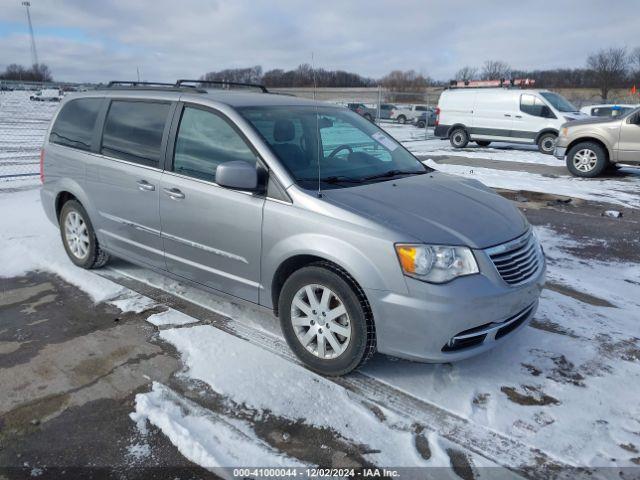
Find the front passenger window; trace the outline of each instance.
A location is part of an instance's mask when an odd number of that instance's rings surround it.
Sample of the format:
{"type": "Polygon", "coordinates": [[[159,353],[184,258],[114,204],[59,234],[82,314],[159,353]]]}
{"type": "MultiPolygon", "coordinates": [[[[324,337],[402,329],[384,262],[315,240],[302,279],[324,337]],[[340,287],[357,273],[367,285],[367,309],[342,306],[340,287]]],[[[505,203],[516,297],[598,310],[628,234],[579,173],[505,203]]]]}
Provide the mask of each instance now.
{"type": "Polygon", "coordinates": [[[176,173],[215,182],[215,174],[217,166],[225,162],[241,160],[255,165],[257,161],[256,156],[236,130],[222,117],[214,113],[197,108],[185,107],[182,116],[176,140],[173,167],[176,173]]]}
{"type": "Polygon", "coordinates": [[[520,109],[521,111],[530,115],[545,118],[555,118],[555,116],[548,106],[540,99],[534,95],[528,94],[522,94],[520,101],[520,109]]]}

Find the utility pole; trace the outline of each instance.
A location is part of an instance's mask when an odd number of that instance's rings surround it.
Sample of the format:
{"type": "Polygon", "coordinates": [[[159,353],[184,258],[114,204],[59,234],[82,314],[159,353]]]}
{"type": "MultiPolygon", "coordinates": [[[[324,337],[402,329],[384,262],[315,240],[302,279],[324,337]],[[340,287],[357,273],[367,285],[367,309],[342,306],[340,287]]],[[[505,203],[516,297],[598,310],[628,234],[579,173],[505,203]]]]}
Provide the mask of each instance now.
{"type": "Polygon", "coordinates": [[[31,45],[31,49],[32,65],[39,65],[36,47],[34,34],[32,24],[30,13],[30,7],[31,5],[29,1],[23,1],[22,4],[26,8],[28,24],[30,35],[31,45]]]}

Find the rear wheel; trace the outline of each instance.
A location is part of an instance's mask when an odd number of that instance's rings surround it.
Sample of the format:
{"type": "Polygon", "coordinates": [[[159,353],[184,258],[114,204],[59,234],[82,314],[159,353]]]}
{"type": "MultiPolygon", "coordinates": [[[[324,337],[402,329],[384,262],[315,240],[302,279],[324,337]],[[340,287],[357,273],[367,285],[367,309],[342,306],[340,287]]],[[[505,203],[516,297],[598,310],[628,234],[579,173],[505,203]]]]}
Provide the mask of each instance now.
{"type": "Polygon", "coordinates": [[[482,147],[486,147],[490,145],[492,143],[489,141],[476,140],[475,143],[480,146],[482,147]]]}
{"type": "Polygon", "coordinates": [[[566,165],[571,174],[579,177],[592,178],[599,175],[607,168],[608,162],[606,151],[599,144],[592,142],[584,142],[576,145],[571,148],[567,154],[566,165]]]}
{"type": "Polygon", "coordinates": [[[417,127],[422,129],[426,127],[426,125],[425,121],[421,120],[420,119],[417,123],[417,127]]]}
{"type": "Polygon", "coordinates": [[[544,134],[540,136],[537,143],[539,151],[542,153],[552,155],[555,147],[557,136],[556,134],[550,132],[544,134]]]}
{"type": "Polygon", "coordinates": [[[62,207],[59,220],[61,235],[64,247],[69,257],[74,264],[80,267],[87,269],[100,268],[108,261],[109,255],[100,247],[93,228],[86,211],[80,203],[75,200],[69,200],[62,207]]]}
{"type": "Polygon", "coordinates": [[[362,365],[375,351],[375,336],[372,319],[366,300],[354,285],[335,270],[327,268],[322,263],[303,268],[293,273],[284,284],[279,300],[279,310],[282,331],[291,349],[303,363],[316,372],[332,376],[343,375],[362,365]]]}
{"type": "Polygon", "coordinates": [[[407,123],[406,122],[406,117],[403,115],[401,115],[397,117],[397,119],[398,123],[403,124],[407,123]]]}
{"type": "Polygon", "coordinates": [[[451,133],[449,138],[451,145],[455,148],[463,148],[467,146],[469,139],[467,132],[462,128],[455,128],[451,133]]]}

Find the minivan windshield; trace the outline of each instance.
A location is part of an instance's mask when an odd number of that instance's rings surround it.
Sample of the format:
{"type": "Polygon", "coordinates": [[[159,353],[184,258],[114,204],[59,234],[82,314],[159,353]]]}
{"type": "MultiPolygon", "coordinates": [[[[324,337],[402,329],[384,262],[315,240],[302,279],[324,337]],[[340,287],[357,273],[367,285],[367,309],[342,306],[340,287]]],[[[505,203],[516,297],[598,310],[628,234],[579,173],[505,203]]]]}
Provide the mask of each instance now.
{"type": "Polygon", "coordinates": [[[560,112],[576,112],[579,110],[574,105],[562,96],[558,94],[551,92],[540,92],[540,95],[544,97],[554,108],[560,112]]]}
{"type": "Polygon", "coordinates": [[[360,184],[384,181],[403,176],[422,174],[432,170],[426,167],[391,137],[369,121],[347,109],[336,107],[312,106],[267,106],[238,108],[239,112],[253,126],[269,145],[274,153],[299,185],[306,189],[318,189],[319,182],[322,189],[351,187],[360,184]]]}

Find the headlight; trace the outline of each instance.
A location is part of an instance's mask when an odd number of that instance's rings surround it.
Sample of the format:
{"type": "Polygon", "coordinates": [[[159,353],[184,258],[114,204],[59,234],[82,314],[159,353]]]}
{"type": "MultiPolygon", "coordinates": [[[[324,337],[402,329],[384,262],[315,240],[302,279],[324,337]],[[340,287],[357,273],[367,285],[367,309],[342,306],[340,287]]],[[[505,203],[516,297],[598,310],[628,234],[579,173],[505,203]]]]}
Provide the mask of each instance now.
{"type": "Polygon", "coordinates": [[[398,244],[395,247],[403,272],[407,275],[417,279],[433,283],[443,283],[460,276],[475,274],[479,272],[477,263],[470,249],[465,247],[432,245],[398,244]]]}

